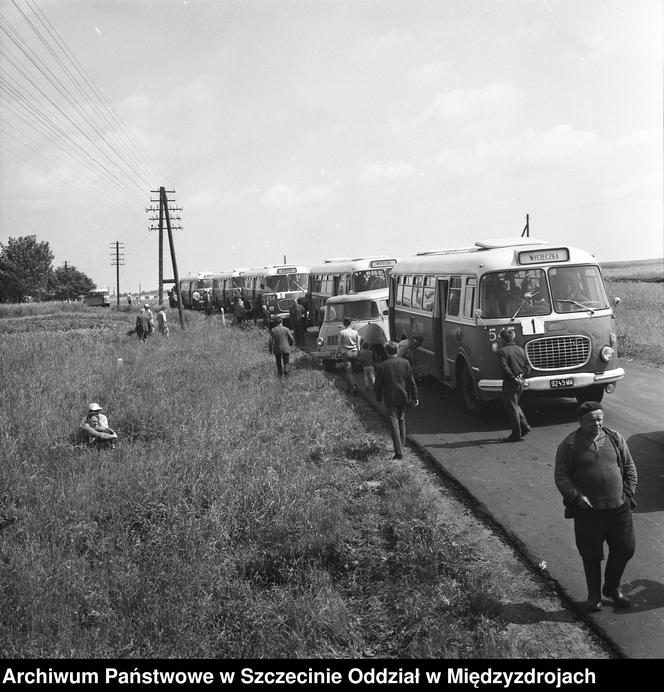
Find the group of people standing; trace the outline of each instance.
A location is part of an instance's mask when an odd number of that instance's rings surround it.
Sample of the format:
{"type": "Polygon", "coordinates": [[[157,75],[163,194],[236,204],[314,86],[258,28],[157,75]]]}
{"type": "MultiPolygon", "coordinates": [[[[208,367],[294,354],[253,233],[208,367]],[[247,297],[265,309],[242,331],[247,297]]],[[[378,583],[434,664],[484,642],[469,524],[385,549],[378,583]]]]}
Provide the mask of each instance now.
{"type": "MultiPolygon", "coordinates": [[[[149,304],[145,303],[139,312],[136,318],[134,330],[140,343],[145,342],[155,331],[155,319],[149,304]]],[[[166,314],[164,306],[160,304],[156,316],[156,329],[163,337],[169,337],[169,328],[166,314]]]]}

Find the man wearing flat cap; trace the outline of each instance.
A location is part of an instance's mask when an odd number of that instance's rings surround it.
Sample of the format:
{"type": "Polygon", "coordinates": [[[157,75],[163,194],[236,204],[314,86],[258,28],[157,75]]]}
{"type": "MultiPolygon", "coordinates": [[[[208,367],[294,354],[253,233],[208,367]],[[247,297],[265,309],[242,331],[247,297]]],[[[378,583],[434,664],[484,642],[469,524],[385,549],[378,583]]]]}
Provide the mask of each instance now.
{"type": "Polygon", "coordinates": [[[619,433],[603,425],[604,416],[601,403],[592,401],[581,403],[577,410],[580,427],[566,437],[557,449],[554,476],[555,483],[563,498],[566,517],[573,518],[576,545],[582,559],[588,593],[586,607],[589,612],[598,612],[602,607],[601,595],[611,599],[617,608],[628,608],[631,602],[621,591],[620,582],[627,563],[635,553],[635,537],[631,509],[636,506],[634,499],[638,479],[636,467],[623,436],[619,433]],[[604,542],[608,544],[608,555],[604,575],[604,586],[601,588],[601,563],[604,557],[604,542]]]}

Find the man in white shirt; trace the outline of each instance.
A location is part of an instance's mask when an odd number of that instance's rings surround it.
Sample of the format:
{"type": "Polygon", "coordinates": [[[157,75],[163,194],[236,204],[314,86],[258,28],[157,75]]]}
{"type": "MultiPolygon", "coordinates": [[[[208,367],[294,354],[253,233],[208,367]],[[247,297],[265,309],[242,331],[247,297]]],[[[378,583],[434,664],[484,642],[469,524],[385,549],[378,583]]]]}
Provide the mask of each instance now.
{"type": "Polygon", "coordinates": [[[345,317],[343,321],[344,327],[339,333],[339,339],[338,354],[344,364],[345,376],[349,384],[349,390],[353,395],[357,395],[357,387],[354,382],[352,374],[352,367],[358,356],[360,351],[360,334],[351,325],[351,320],[345,317]]]}

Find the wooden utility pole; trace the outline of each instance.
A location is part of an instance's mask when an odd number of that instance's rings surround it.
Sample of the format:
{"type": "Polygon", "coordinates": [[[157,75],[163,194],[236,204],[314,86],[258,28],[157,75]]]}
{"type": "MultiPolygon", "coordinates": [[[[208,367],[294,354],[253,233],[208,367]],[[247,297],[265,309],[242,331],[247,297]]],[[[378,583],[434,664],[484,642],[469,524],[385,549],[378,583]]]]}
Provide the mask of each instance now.
{"type": "Polygon", "coordinates": [[[124,265],[124,255],[120,255],[121,245],[124,252],[124,244],[117,241],[111,244],[111,249],[115,248],[115,256],[111,255],[111,266],[116,266],[116,303],[118,307],[120,304],[119,277],[119,267],[124,265]]]}
{"type": "MultiPolygon", "coordinates": [[[[179,287],[179,278],[172,231],[174,229],[181,229],[181,226],[172,227],[171,222],[170,211],[181,211],[182,207],[169,207],[169,202],[167,194],[174,194],[175,190],[166,191],[165,187],[160,187],[159,190],[152,190],[151,193],[155,194],[159,194],[159,199],[150,199],[153,204],[159,203],[158,210],[159,214],[158,218],[151,217],[152,221],[158,221],[158,227],[151,226],[150,230],[159,230],[159,253],[158,257],[159,269],[159,303],[163,303],[163,283],[173,283],[177,291],[177,303],[179,315],[180,326],[184,330],[184,320],[182,302],[179,287]],[[163,279],[163,241],[164,219],[166,222],[174,279],[163,279]]],[[[158,211],[154,206],[146,209],[147,212],[153,212],[158,211]]],[[[175,219],[180,220],[178,215],[175,219]]]]}

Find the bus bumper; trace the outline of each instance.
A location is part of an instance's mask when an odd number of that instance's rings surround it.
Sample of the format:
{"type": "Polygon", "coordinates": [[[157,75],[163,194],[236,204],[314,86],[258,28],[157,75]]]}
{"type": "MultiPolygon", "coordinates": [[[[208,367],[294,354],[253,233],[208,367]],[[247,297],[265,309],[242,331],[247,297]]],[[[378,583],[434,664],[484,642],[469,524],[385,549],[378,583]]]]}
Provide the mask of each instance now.
{"type": "MultiPolygon", "coordinates": [[[[567,389],[580,389],[590,387],[594,385],[604,385],[614,383],[623,378],[625,374],[624,368],[617,368],[600,373],[574,373],[568,374],[562,373],[553,375],[539,376],[528,378],[525,382],[524,390],[539,392],[563,391],[567,389]],[[552,382],[566,383],[570,381],[573,383],[558,386],[552,382]]],[[[479,390],[487,392],[500,392],[502,388],[502,380],[481,379],[478,383],[479,390]]]]}

